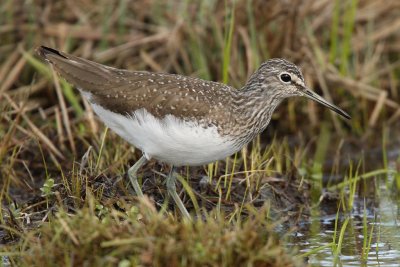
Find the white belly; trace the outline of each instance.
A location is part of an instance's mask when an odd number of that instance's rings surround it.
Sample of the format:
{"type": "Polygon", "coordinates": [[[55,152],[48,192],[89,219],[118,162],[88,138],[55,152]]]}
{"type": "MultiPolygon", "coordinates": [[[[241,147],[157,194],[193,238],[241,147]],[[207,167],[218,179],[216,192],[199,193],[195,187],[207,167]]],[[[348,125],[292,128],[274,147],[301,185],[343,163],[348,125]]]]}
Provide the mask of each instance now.
{"type": "Polygon", "coordinates": [[[107,110],[96,104],[92,104],[93,109],[105,124],[120,136],[133,145],[143,151],[148,159],[153,158],[176,166],[189,165],[201,165],[223,159],[239,150],[240,148],[235,147],[232,141],[219,135],[216,126],[206,128],[200,127],[196,122],[185,122],[171,115],[167,115],[165,118],[161,119],[156,118],[144,109],[137,110],[130,116],[124,116],[107,110]]]}

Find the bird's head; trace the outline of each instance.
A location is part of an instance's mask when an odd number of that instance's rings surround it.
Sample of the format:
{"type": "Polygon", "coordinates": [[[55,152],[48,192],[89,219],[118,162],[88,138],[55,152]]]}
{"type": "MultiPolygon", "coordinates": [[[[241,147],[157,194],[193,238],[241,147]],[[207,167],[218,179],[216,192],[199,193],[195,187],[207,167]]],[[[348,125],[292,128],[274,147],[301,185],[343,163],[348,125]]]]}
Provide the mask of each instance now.
{"type": "Polygon", "coordinates": [[[268,60],[261,65],[260,67],[250,78],[247,85],[249,89],[256,89],[261,90],[266,93],[270,97],[275,97],[281,99],[294,96],[303,96],[315,101],[327,107],[345,118],[350,119],[351,117],[345,112],[343,110],[332,104],[311,90],[307,87],[300,69],[294,64],[284,59],[277,58],[268,60]]]}

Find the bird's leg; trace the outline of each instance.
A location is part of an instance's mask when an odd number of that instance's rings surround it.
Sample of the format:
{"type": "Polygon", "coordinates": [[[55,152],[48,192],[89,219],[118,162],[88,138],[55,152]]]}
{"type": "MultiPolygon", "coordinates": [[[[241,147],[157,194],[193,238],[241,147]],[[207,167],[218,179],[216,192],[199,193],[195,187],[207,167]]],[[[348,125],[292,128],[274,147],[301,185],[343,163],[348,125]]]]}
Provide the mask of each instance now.
{"type": "Polygon", "coordinates": [[[176,168],[172,167],[170,172],[167,178],[166,184],[168,192],[171,195],[179,209],[183,216],[188,219],[191,220],[190,214],[189,213],[185,207],[182,201],[176,191],[176,184],[175,186],[176,178],[175,169],[176,168]]]}
{"type": "Polygon", "coordinates": [[[147,161],[147,160],[144,154],[128,171],[128,176],[131,183],[138,197],[143,197],[143,195],[142,191],[138,182],[137,176],[137,172],[147,161]]]}

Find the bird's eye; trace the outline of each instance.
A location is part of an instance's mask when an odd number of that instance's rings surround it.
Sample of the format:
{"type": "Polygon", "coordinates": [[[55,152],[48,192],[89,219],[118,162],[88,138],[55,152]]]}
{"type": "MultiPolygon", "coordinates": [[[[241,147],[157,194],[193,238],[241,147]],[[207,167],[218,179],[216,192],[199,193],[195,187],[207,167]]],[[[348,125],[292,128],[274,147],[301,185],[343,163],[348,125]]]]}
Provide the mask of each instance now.
{"type": "Polygon", "coordinates": [[[291,76],[289,74],[285,73],[281,74],[280,77],[281,81],[285,83],[289,83],[291,80],[291,76]]]}

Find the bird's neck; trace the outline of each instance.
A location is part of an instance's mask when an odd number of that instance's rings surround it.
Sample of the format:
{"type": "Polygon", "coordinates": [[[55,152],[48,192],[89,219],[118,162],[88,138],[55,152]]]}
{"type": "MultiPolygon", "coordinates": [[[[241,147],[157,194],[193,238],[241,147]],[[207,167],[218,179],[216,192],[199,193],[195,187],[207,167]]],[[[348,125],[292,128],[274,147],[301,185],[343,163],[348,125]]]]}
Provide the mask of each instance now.
{"type": "Polygon", "coordinates": [[[244,124],[245,122],[248,133],[251,133],[252,137],[260,133],[267,127],[269,123],[273,113],[277,106],[282,102],[283,98],[280,94],[273,93],[273,90],[263,89],[261,84],[260,86],[254,86],[253,88],[246,86],[237,92],[241,96],[237,98],[235,105],[238,113],[242,119],[244,124]]]}

